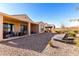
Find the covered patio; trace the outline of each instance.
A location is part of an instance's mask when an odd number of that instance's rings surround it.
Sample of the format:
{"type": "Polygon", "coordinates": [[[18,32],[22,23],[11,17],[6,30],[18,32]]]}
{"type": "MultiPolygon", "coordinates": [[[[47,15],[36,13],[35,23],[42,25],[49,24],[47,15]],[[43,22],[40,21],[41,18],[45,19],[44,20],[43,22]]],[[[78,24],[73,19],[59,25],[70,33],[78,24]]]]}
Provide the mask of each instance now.
{"type": "MultiPolygon", "coordinates": [[[[24,20],[19,19],[9,15],[5,14],[2,14],[1,12],[0,17],[0,40],[4,39],[5,38],[13,37],[27,35],[35,34],[39,33],[39,24],[34,23],[32,22],[28,22],[24,20]]],[[[27,19],[26,18],[26,20],[27,20],[27,19]]]]}

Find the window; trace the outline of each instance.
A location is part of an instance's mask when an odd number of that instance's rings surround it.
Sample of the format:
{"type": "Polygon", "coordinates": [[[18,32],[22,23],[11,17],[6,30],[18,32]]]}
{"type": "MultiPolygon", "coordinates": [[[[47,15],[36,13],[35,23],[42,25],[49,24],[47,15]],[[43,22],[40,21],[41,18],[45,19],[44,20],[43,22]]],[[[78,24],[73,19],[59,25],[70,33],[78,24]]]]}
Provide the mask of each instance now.
{"type": "Polygon", "coordinates": [[[13,31],[14,27],[13,29],[13,24],[4,23],[3,26],[3,30],[7,32],[9,32],[13,31]]]}
{"type": "Polygon", "coordinates": [[[27,31],[27,26],[25,25],[21,25],[21,32],[27,31]]]}

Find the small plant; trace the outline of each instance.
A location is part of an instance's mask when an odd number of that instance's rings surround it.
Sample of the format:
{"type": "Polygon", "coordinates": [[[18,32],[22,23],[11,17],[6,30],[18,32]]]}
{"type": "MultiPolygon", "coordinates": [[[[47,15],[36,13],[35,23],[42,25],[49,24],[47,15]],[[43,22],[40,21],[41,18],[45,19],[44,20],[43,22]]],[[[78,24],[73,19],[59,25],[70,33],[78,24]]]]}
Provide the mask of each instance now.
{"type": "Polygon", "coordinates": [[[59,30],[55,30],[56,33],[60,34],[62,32],[59,30]]]}
{"type": "Polygon", "coordinates": [[[77,36],[75,35],[77,34],[73,31],[69,31],[67,32],[68,36],[73,37],[77,36]]]}
{"type": "Polygon", "coordinates": [[[51,41],[50,40],[48,44],[50,45],[51,48],[53,46],[53,42],[51,41]]]}

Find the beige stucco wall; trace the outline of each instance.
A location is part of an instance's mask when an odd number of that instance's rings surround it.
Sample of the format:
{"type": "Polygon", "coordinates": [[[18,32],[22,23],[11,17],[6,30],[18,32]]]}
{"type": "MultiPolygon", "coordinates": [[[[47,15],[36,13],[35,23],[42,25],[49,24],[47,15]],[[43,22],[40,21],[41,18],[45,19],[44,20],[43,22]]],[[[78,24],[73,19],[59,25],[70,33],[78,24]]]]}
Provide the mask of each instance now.
{"type": "Polygon", "coordinates": [[[33,24],[31,24],[31,31],[33,31],[37,33],[39,33],[39,25],[33,24]]]}
{"type": "Polygon", "coordinates": [[[0,15],[0,40],[4,39],[3,38],[3,17],[4,16],[0,15]]]}

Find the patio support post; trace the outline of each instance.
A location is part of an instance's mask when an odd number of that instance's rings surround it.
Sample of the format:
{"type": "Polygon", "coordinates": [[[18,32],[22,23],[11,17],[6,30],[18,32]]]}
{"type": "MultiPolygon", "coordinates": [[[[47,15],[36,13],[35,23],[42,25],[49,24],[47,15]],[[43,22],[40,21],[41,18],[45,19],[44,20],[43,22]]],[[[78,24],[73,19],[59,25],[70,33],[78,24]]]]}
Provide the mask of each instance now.
{"type": "Polygon", "coordinates": [[[41,33],[40,23],[39,26],[39,33],[41,33]]]}
{"type": "Polygon", "coordinates": [[[28,22],[28,35],[32,34],[31,33],[31,24],[32,23],[28,22]]]}
{"type": "Polygon", "coordinates": [[[0,40],[4,39],[3,38],[3,16],[0,15],[0,40]]]}

